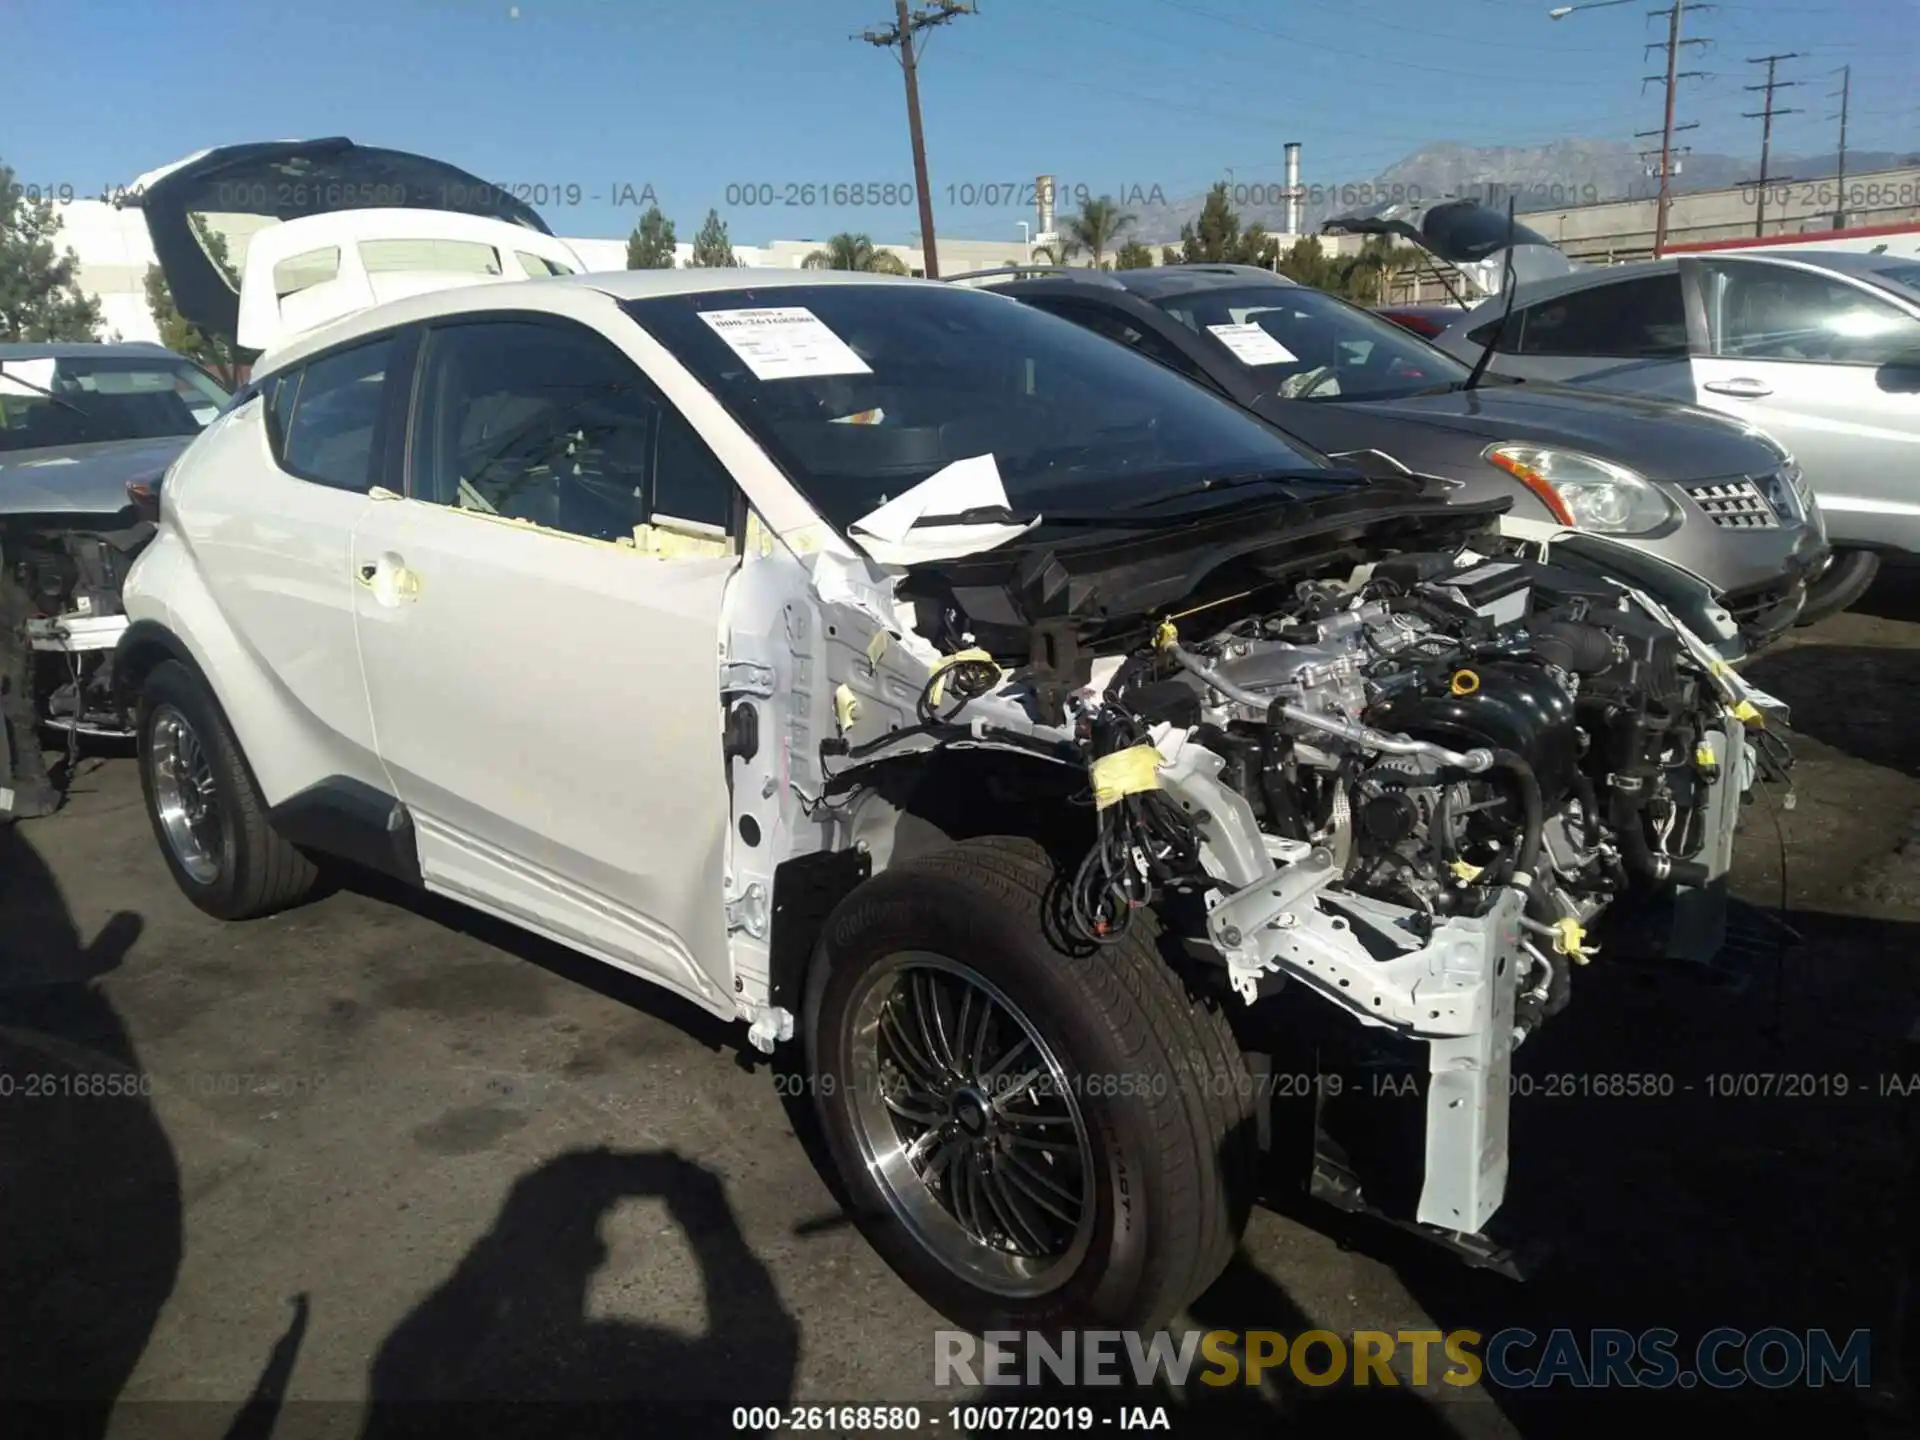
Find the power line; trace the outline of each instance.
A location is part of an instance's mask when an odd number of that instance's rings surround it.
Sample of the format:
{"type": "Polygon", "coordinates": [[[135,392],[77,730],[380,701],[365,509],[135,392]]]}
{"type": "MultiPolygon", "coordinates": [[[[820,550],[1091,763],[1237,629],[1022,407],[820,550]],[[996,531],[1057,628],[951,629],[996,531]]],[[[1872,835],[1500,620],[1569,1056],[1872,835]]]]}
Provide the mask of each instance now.
{"type": "Polygon", "coordinates": [[[1841,66],[1842,84],[1839,92],[1840,108],[1837,117],[1839,124],[1837,156],[1836,209],[1833,225],[1835,229],[1844,229],[1846,222],[1846,184],[1847,136],[1850,102],[1851,65],[1841,66]]]}
{"type": "MultiPolygon", "coordinates": [[[[1767,78],[1764,84],[1743,87],[1749,91],[1765,91],[1765,101],[1762,112],[1744,112],[1742,118],[1763,120],[1760,164],[1756,190],[1756,209],[1755,236],[1764,236],[1765,211],[1769,171],[1772,125],[1775,115],[1799,113],[1797,109],[1775,107],[1774,100],[1776,89],[1796,87],[1798,81],[1780,81],[1776,79],[1776,67],[1779,61],[1801,58],[1799,52],[1785,52],[1750,58],[1747,63],[1767,66],[1767,78]]],[[[1790,176],[1779,179],[1791,180],[1790,176]]]]}
{"type": "MultiPolygon", "coordinates": [[[[1704,45],[1711,43],[1704,37],[1685,38],[1682,34],[1683,15],[1687,7],[1686,0],[1675,0],[1670,7],[1649,11],[1649,16],[1665,15],[1668,19],[1668,36],[1663,46],[1657,43],[1644,46],[1643,52],[1664,48],[1666,56],[1664,111],[1658,166],[1658,193],[1653,256],[1658,259],[1664,251],[1671,206],[1671,179],[1673,171],[1673,137],[1677,129],[1696,128],[1697,123],[1676,127],[1675,118],[1677,83],[1683,78],[1701,78],[1706,72],[1682,72],[1677,69],[1679,55],[1686,44],[1704,45]]],[[[1647,76],[1642,85],[1661,80],[1661,76],[1647,76]]],[[[1717,8],[1711,5],[1694,4],[1695,10],[1717,8]]]]}
{"type": "Polygon", "coordinates": [[[936,0],[916,11],[909,11],[908,0],[896,0],[896,23],[884,29],[870,29],[853,38],[884,48],[897,48],[904,75],[910,137],[920,218],[924,275],[930,279],[939,277],[933,218],[932,199],[925,152],[913,38],[921,32],[949,23],[960,16],[978,13],[976,5],[958,0],[936,0]]]}

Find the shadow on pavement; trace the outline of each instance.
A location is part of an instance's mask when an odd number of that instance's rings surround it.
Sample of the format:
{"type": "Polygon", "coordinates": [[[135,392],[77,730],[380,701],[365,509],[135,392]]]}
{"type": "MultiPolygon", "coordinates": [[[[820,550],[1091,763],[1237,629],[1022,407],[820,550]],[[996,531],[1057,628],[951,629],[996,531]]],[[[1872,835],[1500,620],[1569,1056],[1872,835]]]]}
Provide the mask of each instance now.
{"type": "Polygon", "coordinates": [[[1902,622],[1920,622],[1920,566],[1883,564],[1876,580],[1859,602],[1848,612],[1902,622]]]}
{"type": "Polygon", "coordinates": [[[1770,652],[1755,660],[1746,677],[1789,704],[1792,734],[1807,737],[1869,763],[1911,775],[1920,775],[1920,735],[1914,720],[1920,713],[1920,650],[1891,646],[1809,642],[1770,652]]]}
{"type": "Polygon", "coordinates": [[[408,885],[377,872],[342,866],[328,878],[333,885],[358,895],[403,909],[456,933],[469,936],[611,1000],[624,1007],[663,1021],[714,1053],[747,1050],[744,1023],[721,1020],[712,1013],[650,981],[454,901],[408,885]]]}
{"type": "Polygon", "coordinates": [[[791,1396],[800,1347],[800,1326],[787,1312],[766,1268],[747,1245],[719,1179],[700,1165],[668,1152],[571,1151],[516,1181],[493,1225],[449,1278],[388,1335],[371,1367],[371,1407],[361,1440],[434,1435],[664,1435],[720,1433],[733,1406],[783,1405],[791,1396]],[[599,1227],[618,1201],[660,1197],[697,1258],[705,1297],[706,1333],[700,1337],[630,1320],[594,1319],[587,1314],[590,1282],[608,1255],[599,1227]]]}
{"type": "Polygon", "coordinates": [[[182,1199],[177,1159],[150,1100],[151,1089],[126,1028],[99,982],[122,962],[143,931],[140,916],[124,911],[110,918],[92,941],[86,943],[26,828],[0,823],[0,1408],[12,1433],[32,1434],[26,1406],[58,1406],[61,1434],[86,1437],[103,1435],[112,1406],[137,1364],[176,1278],[182,1255],[182,1199]]]}
{"type": "MultiPolygon", "coordinates": [[[[1786,917],[1801,938],[1782,954],[1762,939],[1722,956],[1736,976],[1729,984],[1680,972],[1595,964],[1577,976],[1575,1002],[1516,1054],[1509,1188],[1492,1228],[1508,1245],[1544,1247],[1524,1284],[1463,1265],[1417,1238],[1312,1207],[1283,1207],[1386,1264],[1439,1331],[1478,1331],[1483,1359],[1496,1332],[1525,1329],[1538,1338],[1505,1352],[1518,1370],[1541,1368],[1549,1331],[1570,1329],[1591,1364],[1593,1331],[1671,1331],[1680,1371],[1695,1371],[1696,1346],[1716,1328],[1793,1333],[1763,1361],[1789,1373],[1784,1384],[1722,1388],[1679,1380],[1659,1388],[1493,1385],[1447,1397],[1432,1413],[1465,1423],[1491,1401],[1511,1433],[1532,1437],[1627,1433],[1630,1426],[1710,1419],[1748,1434],[1888,1435],[1916,1433],[1910,1406],[1919,1275],[1920,1157],[1916,1157],[1920,1051],[1909,1038],[1920,1010],[1920,926],[1803,912],[1786,917]],[[1855,1331],[1871,1331],[1869,1371],[1813,1388],[1795,1366],[1795,1348],[1809,1331],[1825,1330],[1842,1351],[1855,1331]]],[[[1710,1357],[1737,1366],[1740,1345],[1710,1357]]]]}

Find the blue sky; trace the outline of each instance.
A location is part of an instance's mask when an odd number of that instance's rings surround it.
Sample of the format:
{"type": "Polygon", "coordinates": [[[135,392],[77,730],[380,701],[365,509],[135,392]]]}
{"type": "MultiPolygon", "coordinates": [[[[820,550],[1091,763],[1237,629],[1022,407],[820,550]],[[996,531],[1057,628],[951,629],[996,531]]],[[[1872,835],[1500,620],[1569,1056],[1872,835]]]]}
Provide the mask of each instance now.
{"type": "MultiPolygon", "coordinates": [[[[7,95],[0,153],[23,184],[68,185],[90,194],[201,147],[244,140],[327,134],[437,155],[501,183],[548,187],[561,201],[540,207],[558,234],[622,235],[636,216],[615,197],[650,185],[686,241],[711,205],[721,208],[736,242],[816,238],[850,227],[896,242],[918,227],[913,207],[729,206],[729,188],[760,184],[785,202],[790,186],[911,182],[901,74],[890,55],[850,37],[891,17],[891,0],[522,0],[438,0],[311,0],[303,5],[107,0],[0,0],[7,95]]],[[[981,0],[981,12],[934,33],[921,77],[936,219],[942,235],[1013,239],[1029,213],[1013,188],[1048,170],[1065,186],[1177,198],[1220,178],[1278,183],[1284,141],[1302,141],[1308,184],[1361,179],[1435,141],[1522,145],[1569,137],[1623,139],[1659,124],[1659,88],[1641,82],[1660,62],[1639,48],[1663,32],[1641,0],[1550,21],[1548,0],[981,0]]],[[[1688,22],[1717,43],[1688,60],[1711,75],[1681,88],[1681,117],[1701,122],[1686,138],[1699,150],[1758,151],[1752,54],[1805,51],[1780,72],[1802,83],[1781,95],[1775,146],[1786,153],[1832,147],[1839,66],[1854,65],[1854,146],[1920,147],[1920,0],[1725,0],[1688,22]]]]}

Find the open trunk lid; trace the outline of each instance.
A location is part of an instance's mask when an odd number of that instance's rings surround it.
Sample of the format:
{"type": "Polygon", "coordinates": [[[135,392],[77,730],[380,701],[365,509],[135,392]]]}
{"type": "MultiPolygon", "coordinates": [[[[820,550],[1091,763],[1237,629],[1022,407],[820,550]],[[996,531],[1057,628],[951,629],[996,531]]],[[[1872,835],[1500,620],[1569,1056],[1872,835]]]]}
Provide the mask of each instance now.
{"type": "Polygon", "coordinates": [[[1515,221],[1509,232],[1508,216],[1470,199],[1430,202],[1397,202],[1330,219],[1323,224],[1323,232],[1387,236],[1410,242],[1453,267],[1483,299],[1503,292],[1506,262],[1510,241],[1515,279],[1520,286],[1586,269],[1585,264],[1569,257],[1543,235],[1515,221]]]}
{"type": "MultiPolygon", "coordinates": [[[[119,202],[140,209],[181,315],[203,331],[260,350],[289,333],[285,322],[261,330],[271,307],[241,303],[254,238],[281,223],[303,222],[300,252],[281,246],[275,264],[328,247],[333,237],[322,217],[343,221],[341,235],[363,246],[368,240],[416,241],[425,263],[395,265],[395,272],[447,272],[434,264],[430,241],[471,240],[486,232],[511,257],[514,247],[503,242],[525,237],[519,248],[572,272],[582,268],[533,209],[509,192],[446,162],[410,153],[358,145],[344,137],[239,144],[204,151],[141,176],[119,202]],[[462,217],[491,231],[449,229],[442,223],[462,217]],[[243,312],[251,308],[255,322],[249,335],[240,334],[243,312]]],[[[485,280],[464,257],[452,272],[466,276],[454,284],[485,280]]],[[[318,317],[302,312],[301,329],[349,311],[336,309],[318,317]]],[[[498,278],[525,279],[531,267],[509,265],[498,278]]],[[[363,287],[354,296],[363,304],[385,297],[363,287]]],[[[343,286],[332,293],[335,307],[348,298],[343,286]]]]}

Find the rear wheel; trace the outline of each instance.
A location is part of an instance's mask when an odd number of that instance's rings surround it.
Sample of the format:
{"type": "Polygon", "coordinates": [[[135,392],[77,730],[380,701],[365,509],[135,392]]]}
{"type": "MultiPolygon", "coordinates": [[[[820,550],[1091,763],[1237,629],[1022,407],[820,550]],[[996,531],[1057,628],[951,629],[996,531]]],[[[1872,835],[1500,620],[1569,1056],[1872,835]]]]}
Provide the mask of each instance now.
{"type": "Polygon", "coordinates": [[[1860,600],[1876,578],[1880,563],[1880,557],[1871,551],[1836,549],[1809,583],[1806,601],[1797,622],[1801,626],[1807,626],[1843,612],[1860,600]]]}
{"type": "Polygon", "coordinates": [[[853,1212],[881,1255],[934,1307],[968,1328],[1153,1327],[1196,1296],[1226,1265],[1245,1223],[1252,1176],[1251,1081],[1224,1018],[1208,1003],[1191,997],[1157,951],[1151,917],[1144,914],[1118,943],[1088,951],[1067,946],[1049,920],[1056,872],[1038,845],[1000,838],[962,843],[889,869],[852,893],[830,919],[809,983],[806,1018],[810,1076],[828,1147],[853,1212]]]}
{"type": "Polygon", "coordinates": [[[267,914],[300,902],[314,892],[319,876],[318,867],[272,829],[262,799],[224,715],[202,680],[184,665],[171,660],[155,668],[144,685],[139,730],[139,769],[150,819],[163,856],[178,886],[197,907],[218,918],[236,920],[267,914]]]}

